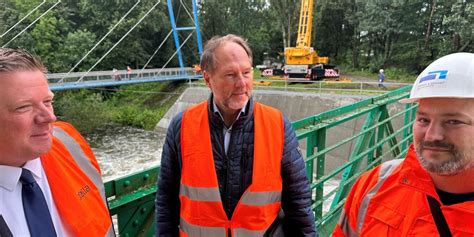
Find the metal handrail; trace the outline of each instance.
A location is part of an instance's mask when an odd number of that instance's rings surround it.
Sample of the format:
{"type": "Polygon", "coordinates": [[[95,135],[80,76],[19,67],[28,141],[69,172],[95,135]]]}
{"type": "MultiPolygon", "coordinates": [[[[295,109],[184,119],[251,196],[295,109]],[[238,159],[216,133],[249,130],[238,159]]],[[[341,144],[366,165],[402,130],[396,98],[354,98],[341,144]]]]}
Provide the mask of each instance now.
{"type": "Polygon", "coordinates": [[[52,91],[77,89],[90,88],[107,87],[125,85],[153,82],[176,80],[184,80],[189,81],[196,80],[202,77],[202,75],[191,68],[165,68],[163,69],[149,69],[133,71],[129,73],[125,70],[107,71],[99,71],[88,73],[86,77],[83,72],[79,72],[67,74],[68,73],[47,74],[47,78],[49,86],[52,91]]]}

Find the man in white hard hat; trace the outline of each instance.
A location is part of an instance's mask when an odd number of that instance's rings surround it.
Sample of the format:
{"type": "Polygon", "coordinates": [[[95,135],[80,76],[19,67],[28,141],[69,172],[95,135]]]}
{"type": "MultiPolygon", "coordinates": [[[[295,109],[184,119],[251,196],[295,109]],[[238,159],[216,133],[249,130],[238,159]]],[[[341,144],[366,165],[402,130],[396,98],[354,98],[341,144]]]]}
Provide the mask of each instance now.
{"type": "Polygon", "coordinates": [[[405,103],[419,103],[413,128],[414,143],[410,147],[404,160],[394,160],[386,162],[361,176],[354,185],[348,197],[333,236],[469,236],[474,236],[474,143],[473,139],[474,133],[474,53],[455,53],[441,58],[430,64],[418,77],[411,91],[410,97],[400,102],[405,103]]]}

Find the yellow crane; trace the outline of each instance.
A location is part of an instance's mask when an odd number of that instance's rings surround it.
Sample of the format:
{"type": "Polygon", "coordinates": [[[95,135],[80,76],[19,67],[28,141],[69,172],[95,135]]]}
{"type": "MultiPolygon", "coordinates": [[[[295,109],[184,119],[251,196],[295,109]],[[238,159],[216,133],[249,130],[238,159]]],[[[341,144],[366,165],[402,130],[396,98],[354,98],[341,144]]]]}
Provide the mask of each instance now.
{"type": "Polygon", "coordinates": [[[289,47],[285,48],[285,64],[284,69],[289,79],[320,80],[324,78],[339,78],[339,73],[333,66],[329,65],[329,57],[320,57],[311,45],[313,10],[313,0],[302,0],[298,28],[298,33],[296,47],[289,47]]]}

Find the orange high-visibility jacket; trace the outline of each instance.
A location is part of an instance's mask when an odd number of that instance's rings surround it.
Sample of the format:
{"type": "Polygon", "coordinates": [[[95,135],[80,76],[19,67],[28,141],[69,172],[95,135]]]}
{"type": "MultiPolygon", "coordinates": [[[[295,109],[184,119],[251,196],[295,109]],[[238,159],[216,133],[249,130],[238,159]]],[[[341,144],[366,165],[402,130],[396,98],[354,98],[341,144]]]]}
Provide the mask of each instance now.
{"type": "Polygon", "coordinates": [[[207,100],[185,111],[182,118],[181,131],[182,163],[182,171],[179,196],[181,204],[180,217],[180,235],[196,237],[220,236],[225,237],[230,230],[231,236],[262,236],[276,218],[281,206],[281,195],[282,189],[281,166],[284,138],[284,128],[282,114],[276,109],[257,103],[254,108],[254,161],[252,183],[243,194],[230,220],[226,216],[221,199],[218,185],[218,181],[214,165],[208,115],[207,100]]]}
{"type": "Polygon", "coordinates": [[[53,139],[53,144],[51,150],[46,154],[41,157],[42,164],[48,180],[54,202],[61,218],[66,225],[68,230],[75,236],[99,237],[108,236],[115,236],[114,231],[106,202],[104,186],[102,182],[100,168],[90,148],[84,138],[69,124],[62,122],[54,122],[53,139]]]}
{"type": "Polygon", "coordinates": [[[360,177],[354,185],[347,199],[339,221],[334,231],[333,236],[409,236],[439,236],[426,196],[429,195],[438,200],[453,236],[474,236],[474,200],[451,205],[442,205],[430,176],[426,170],[422,168],[417,158],[412,144],[409,150],[405,160],[394,160],[384,163],[360,177]]]}

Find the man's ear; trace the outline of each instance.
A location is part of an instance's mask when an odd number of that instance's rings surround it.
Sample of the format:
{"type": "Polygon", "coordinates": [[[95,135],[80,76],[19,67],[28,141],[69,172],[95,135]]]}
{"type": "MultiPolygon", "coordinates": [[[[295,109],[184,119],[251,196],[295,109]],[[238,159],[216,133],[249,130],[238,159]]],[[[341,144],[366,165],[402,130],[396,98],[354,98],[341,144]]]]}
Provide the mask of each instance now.
{"type": "Polygon", "coordinates": [[[209,73],[205,70],[204,69],[203,74],[205,82],[208,87],[210,86],[210,80],[209,73]]]}

